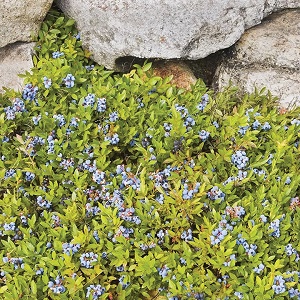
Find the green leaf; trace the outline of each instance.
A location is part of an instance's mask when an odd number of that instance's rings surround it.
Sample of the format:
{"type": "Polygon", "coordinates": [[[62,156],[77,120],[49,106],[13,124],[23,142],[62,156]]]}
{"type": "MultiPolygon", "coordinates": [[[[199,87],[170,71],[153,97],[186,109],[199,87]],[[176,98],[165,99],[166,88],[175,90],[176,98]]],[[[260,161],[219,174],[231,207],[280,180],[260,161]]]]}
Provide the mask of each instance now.
{"type": "Polygon", "coordinates": [[[74,25],[75,24],[75,20],[71,19],[70,19],[63,25],[66,27],[70,27],[74,25]]]}
{"type": "Polygon", "coordinates": [[[152,66],[152,63],[150,62],[146,64],[142,67],[143,72],[144,71],[145,72],[149,70],[152,66]]]}
{"type": "Polygon", "coordinates": [[[166,92],[166,96],[167,98],[171,98],[171,97],[173,94],[173,87],[169,87],[171,88],[168,88],[166,92]]]}
{"type": "Polygon", "coordinates": [[[36,295],[37,293],[37,286],[35,282],[33,281],[31,281],[31,291],[33,295],[36,295]]]}
{"type": "Polygon", "coordinates": [[[8,288],[8,286],[6,285],[2,286],[0,288],[0,294],[3,294],[8,288]]]}

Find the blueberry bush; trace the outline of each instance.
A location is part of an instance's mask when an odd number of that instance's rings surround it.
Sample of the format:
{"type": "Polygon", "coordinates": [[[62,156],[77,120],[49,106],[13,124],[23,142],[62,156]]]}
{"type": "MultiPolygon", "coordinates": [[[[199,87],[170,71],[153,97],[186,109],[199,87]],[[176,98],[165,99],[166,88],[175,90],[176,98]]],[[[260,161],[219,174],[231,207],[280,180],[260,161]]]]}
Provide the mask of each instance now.
{"type": "Polygon", "coordinates": [[[0,298],[5,299],[265,299],[300,299],[299,268],[300,251],[299,144],[300,121],[298,108],[282,114],[270,94],[260,91],[240,97],[232,87],[216,95],[200,80],[188,91],[171,86],[169,78],[163,79],[152,75],[151,64],[137,65],[129,74],[116,74],[92,62],[89,53],[81,47],[80,38],[73,21],[52,10],[44,22],[37,38],[33,70],[23,75],[26,85],[22,93],[7,89],[0,97],[0,181],[0,235],[0,298]]]}

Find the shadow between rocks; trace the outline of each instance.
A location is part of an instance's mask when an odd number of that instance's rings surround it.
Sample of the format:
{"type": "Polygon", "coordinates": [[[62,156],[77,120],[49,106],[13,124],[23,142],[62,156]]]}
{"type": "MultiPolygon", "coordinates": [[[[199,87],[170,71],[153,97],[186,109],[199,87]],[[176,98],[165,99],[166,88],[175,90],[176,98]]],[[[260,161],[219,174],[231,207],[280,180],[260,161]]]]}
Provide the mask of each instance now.
{"type": "Polygon", "coordinates": [[[233,51],[234,47],[233,46],[226,49],[220,50],[204,58],[196,60],[177,59],[173,59],[165,60],[157,58],[142,58],[131,56],[127,56],[118,58],[115,63],[116,69],[115,71],[122,73],[128,73],[132,69],[135,64],[143,65],[145,61],[152,62],[153,66],[160,64],[166,61],[176,62],[176,61],[185,63],[191,70],[194,74],[197,79],[201,78],[205,83],[208,87],[212,87],[216,70],[222,61],[232,56],[233,51]]]}

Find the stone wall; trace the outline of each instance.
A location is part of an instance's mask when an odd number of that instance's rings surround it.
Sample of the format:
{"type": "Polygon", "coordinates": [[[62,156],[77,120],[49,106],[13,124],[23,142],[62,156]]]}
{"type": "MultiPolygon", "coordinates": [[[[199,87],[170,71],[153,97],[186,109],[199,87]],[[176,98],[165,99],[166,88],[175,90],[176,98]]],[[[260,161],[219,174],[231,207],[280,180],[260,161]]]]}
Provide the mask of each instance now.
{"type": "MultiPolygon", "coordinates": [[[[211,54],[234,45],[234,57],[224,57],[215,77],[215,87],[220,88],[227,84],[229,77],[237,85],[249,92],[254,85],[265,85],[280,96],[285,106],[292,101],[299,101],[295,97],[300,90],[299,75],[299,14],[300,4],[299,0],[169,0],[161,2],[154,0],[143,1],[137,0],[56,0],[57,4],[66,15],[75,19],[84,45],[91,53],[96,62],[110,69],[117,69],[117,62],[127,57],[173,60],[193,60],[204,59],[211,54]],[[276,18],[272,15],[278,11],[282,11],[276,18]],[[284,60],[289,57],[288,66],[284,60]],[[284,94],[277,92],[285,90],[284,94]]],[[[1,0],[0,5],[0,32],[2,38],[0,42],[0,90],[3,85],[18,89],[22,87],[22,81],[17,75],[32,66],[31,61],[32,35],[36,35],[42,21],[51,6],[53,0],[1,0]]]]}

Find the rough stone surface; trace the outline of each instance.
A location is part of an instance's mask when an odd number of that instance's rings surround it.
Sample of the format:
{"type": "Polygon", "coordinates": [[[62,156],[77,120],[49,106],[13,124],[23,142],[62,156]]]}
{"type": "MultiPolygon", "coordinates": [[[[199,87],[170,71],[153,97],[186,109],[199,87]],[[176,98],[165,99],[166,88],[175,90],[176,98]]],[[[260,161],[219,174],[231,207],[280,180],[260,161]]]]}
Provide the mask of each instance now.
{"type": "Polygon", "coordinates": [[[28,42],[32,40],[30,36],[35,33],[36,35],[41,23],[46,15],[52,4],[53,0],[1,0],[0,3],[0,48],[15,42],[20,41],[28,42]]]}
{"type": "Polygon", "coordinates": [[[300,9],[296,10],[289,10],[274,14],[268,18],[261,24],[253,28],[249,29],[235,46],[234,55],[229,59],[224,61],[216,72],[216,87],[220,89],[225,86],[231,81],[232,84],[240,87],[247,92],[252,92],[255,86],[258,88],[265,86],[275,95],[279,97],[280,104],[284,107],[294,104],[300,106],[300,9]]]}
{"type": "Polygon", "coordinates": [[[128,56],[151,58],[170,59],[176,58],[193,60],[203,58],[216,51],[231,46],[239,39],[246,29],[260,23],[263,18],[275,11],[286,8],[293,8],[300,7],[300,0],[168,0],[164,1],[152,0],[143,1],[137,0],[113,0],[109,1],[97,0],[57,0],[58,5],[66,14],[75,19],[79,28],[84,46],[90,50],[96,62],[110,68],[115,68],[115,59],[128,56]]]}
{"type": "Polygon", "coordinates": [[[24,72],[29,70],[33,67],[32,58],[32,50],[34,46],[34,43],[15,43],[0,49],[0,92],[3,92],[3,87],[11,88],[17,90],[22,90],[23,86],[23,79],[18,76],[18,74],[26,73],[24,72]]]}

